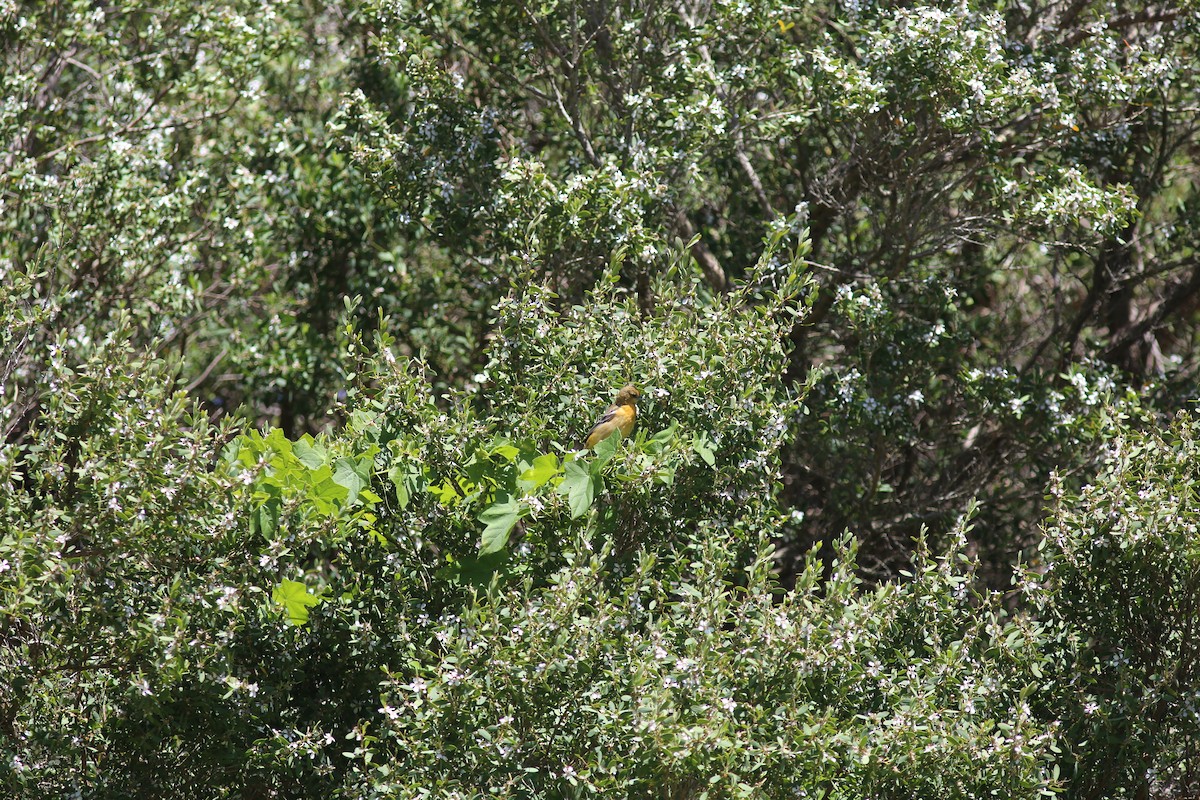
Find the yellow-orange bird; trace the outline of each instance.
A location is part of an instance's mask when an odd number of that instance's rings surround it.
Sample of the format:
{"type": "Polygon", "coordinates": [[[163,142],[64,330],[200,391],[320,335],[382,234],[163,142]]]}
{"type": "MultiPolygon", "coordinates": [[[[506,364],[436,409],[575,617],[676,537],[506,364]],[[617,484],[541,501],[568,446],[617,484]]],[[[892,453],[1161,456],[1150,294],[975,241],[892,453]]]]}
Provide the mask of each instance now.
{"type": "Polygon", "coordinates": [[[638,416],[636,404],[641,392],[632,384],[624,387],[617,394],[612,405],[608,407],[592,429],[586,440],[585,447],[590,449],[610,436],[615,431],[619,431],[622,438],[630,436],[638,416]]]}

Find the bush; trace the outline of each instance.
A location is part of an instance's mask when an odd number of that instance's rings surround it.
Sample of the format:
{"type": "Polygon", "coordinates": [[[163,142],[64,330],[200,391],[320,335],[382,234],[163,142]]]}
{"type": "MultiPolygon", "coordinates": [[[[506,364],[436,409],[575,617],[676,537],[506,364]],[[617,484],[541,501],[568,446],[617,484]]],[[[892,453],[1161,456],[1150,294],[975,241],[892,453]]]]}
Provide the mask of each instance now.
{"type": "Polygon", "coordinates": [[[348,399],[349,423],[337,436],[243,435],[215,456],[224,434],[187,415],[183,396],[163,390],[154,370],[114,371],[130,355],[117,344],[102,347],[87,369],[64,376],[21,458],[28,475],[6,505],[5,588],[8,788],[29,797],[78,792],[95,797],[248,791],[267,796],[385,796],[484,789],[549,795],[611,788],[630,795],[864,793],[1033,796],[1052,785],[1055,731],[1028,712],[1028,680],[1041,655],[1031,631],[1005,624],[993,598],[973,596],[958,556],[923,559],[915,581],[860,593],[852,543],[844,542],[829,580],[810,558],[798,590],[780,598],[771,571],[771,541],[781,520],[773,505],[785,416],[795,403],[778,385],[789,316],[777,313],[799,286],[790,267],[709,305],[685,304],[687,285],[659,284],[656,316],[639,321],[631,298],[597,295],[588,309],[554,312],[536,286],[504,308],[488,380],[498,391],[439,409],[420,370],[350,338],[348,358],[371,370],[348,399]],[[593,387],[625,379],[631,366],[649,391],[635,439],[582,457],[571,445],[596,405],[593,387]],[[63,517],[34,512],[49,499],[88,520],[86,537],[55,538],[63,517]],[[76,458],[43,449],[80,414],[90,421],[66,446],[82,448],[76,458]],[[497,504],[516,504],[511,538],[487,546],[497,504]],[[556,404],[534,405],[555,386],[577,386],[556,404]],[[707,380],[726,387],[720,405],[698,394],[707,380]],[[574,489],[579,479],[594,482],[587,502],[574,489]],[[670,405],[653,388],[668,376],[670,405]]]}
{"type": "Polygon", "coordinates": [[[1013,3],[547,3],[534,15],[508,3],[234,3],[5,6],[0,16],[0,427],[0,787],[18,797],[307,797],[442,794],[913,797],[1170,795],[1195,788],[1190,418],[1144,433],[1195,397],[1197,195],[1194,177],[1197,16],[1189,4],[1013,3]],[[633,438],[579,450],[591,421],[627,381],[644,389],[633,438]],[[1030,563],[1022,590],[1005,595],[1018,554],[1030,563]]]}
{"type": "Polygon", "coordinates": [[[1191,413],[1183,413],[1161,431],[1127,432],[1109,444],[1102,473],[1078,492],[1053,487],[1055,506],[1036,565],[1043,585],[1038,594],[1040,615],[1056,624],[1067,660],[1054,713],[1069,721],[1075,773],[1073,785],[1076,797],[1159,796],[1184,791],[1195,785],[1195,742],[1200,740],[1196,687],[1199,683],[1196,601],[1200,589],[1200,552],[1197,548],[1197,466],[1200,462],[1199,426],[1191,413]]]}

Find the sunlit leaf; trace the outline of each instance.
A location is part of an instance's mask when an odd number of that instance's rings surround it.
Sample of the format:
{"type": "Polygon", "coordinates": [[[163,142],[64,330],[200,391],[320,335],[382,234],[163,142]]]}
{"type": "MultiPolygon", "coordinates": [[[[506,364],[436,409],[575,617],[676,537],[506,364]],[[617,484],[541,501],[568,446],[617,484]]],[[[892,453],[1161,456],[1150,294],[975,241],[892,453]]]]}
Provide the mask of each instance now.
{"type": "Polygon", "coordinates": [[[272,601],[281,606],[290,624],[299,626],[307,624],[309,620],[309,610],[322,602],[322,597],[310,593],[304,583],[285,579],[275,586],[272,592],[272,601]]]}

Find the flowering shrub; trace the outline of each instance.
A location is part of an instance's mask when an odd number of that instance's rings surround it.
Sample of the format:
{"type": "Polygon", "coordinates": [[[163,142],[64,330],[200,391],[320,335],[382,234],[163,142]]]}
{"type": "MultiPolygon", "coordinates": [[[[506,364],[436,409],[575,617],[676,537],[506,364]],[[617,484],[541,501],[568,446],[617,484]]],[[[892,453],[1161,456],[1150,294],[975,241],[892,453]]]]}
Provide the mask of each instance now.
{"type": "Polygon", "coordinates": [[[19,797],[387,797],[432,795],[905,797],[1170,796],[1196,790],[1192,422],[1154,429],[1195,397],[1199,214],[1194,165],[1199,31],[1195,3],[770,2],[643,3],[555,0],[541,4],[441,2],[19,4],[0,5],[0,795],[19,797]],[[631,381],[643,390],[637,431],[584,452],[578,444],[615,389],[631,381]]]}
{"type": "Polygon", "coordinates": [[[351,797],[467,796],[497,792],[551,796],[616,792],[632,797],[675,796],[860,797],[878,795],[972,797],[993,793],[1022,798],[1053,791],[1057,727],[1037,720],[1024,691],[1039,658],[1033,633],[1003,622],[994,608],[975,607],[958,557],[922,561],[913,583],[859,593],[852,547],[843,541],[834,573],[822,583],[819,562],[811,560],[796,591],[778,601],[772,597],[769,547],[744,567],[730,558],[732,547],[718,539],[657,557],[645,554],[619,582],[608,573],[612,552],[579,538],[568,546],[566,563],[543,588],[529,583],[507,589],[494,587],[462,613],[423,617],[410,634],[419,659],[388,676],[378,716],[356,730],[351,797]]]}
{"type": "Polygon", "coordinates": [[[1197,466],[1200,462],[1197,422],[1191,414],[1182,414],[1160,431],[1125,433],[1107,445],[1102,471],[1091,483],[1073,492],[1057,480],[1051,487],[1056,507],[1030,578],[1042,617],[1056,624],[1067,656],[1056,711],[1073,725],[1071,741],[1089,743],[1072,753],[1079,796],[1117,796],[1117,786],[1133,797],[1139,791],[1165,795],[1194,786],[1194,747],[1200,733],[1197,717],[1197,647],[1195,602],[1200,586],[1197,540],[1197,466]]]}
{"type": "MultiPolygon", "coordinates": [[[[1035,630],[1007,623],[993,598],[972,595],[969,563],[957,554],[922,558],[914,581],[862,591],[851,540],[841,542],[832,574],[812,555],[795,590],[780,598],[772,572],[773,495],[779,442],[741,436],[744,413],[781,415],[792,402],[778,387],[780,366],[757,373],[710,357],[715,343],[761,344],[767,365],[789,325],[737,293],[713,308],[673,309],[662,286],[664,315],[651,341],[670,342],[676,393],[727,369],[732,405],[679,394],[673,406],[647,406],[641,423],[653,432],[658,415],[673,417],[670,436],[644,432],[597,461],[603,481],[593,506],[572,510],[567,496],[529,485],[521,538],[494,560],[475,554],[485,530],[482,487],[506,474],[504,446],[477,449],[492,436],[470,402],[441,411],[421,373],[383,356],[373,379],[347,400],[357,406],[342,435],[296,440],[253,433],[230,442],[221,462],[210,449],[224,436],[202,424],[181,440],[170,423],[186,412],[180,396],[149,392],[155,376],[128,374],[112,394],[89,389],[125,351],[103,348],[86,373],[64,377],[50,420],[85,411],[94,423],[77,441],[83,459],[63,479],[80,492],[87,477],[113,473],[98,456],[126,464],[130,476],[58,502],[88,513],[87,539],[54,534],[64,520],[36,512],[37,498],[61,492],[52,473],[9,499],[3,543],[8,694],[10,788],[26,795],[222,792],[249,787],[268,794],[362,797],[496,790],[539,794],[615,790],[638,796],[685,793],[858,796],[873,793],[1034,796],[1053,787],[1057,728],[1031,713],[1026,690],[1042,656],[1035,630]],[[186,495],[156,481],[187,468],[186,495]],[[119,513],[136,505],[143,514],[131,527],[119,513]],[[126,484],[145,500],[119,494],[126,484]]],[[[565,321],[533,302],[490,367],[507,378],[511,363],[538,351],[550,370],[526,373],[523,386],[537,387],[589,362],[600,376],[630,363],[625,352],[604,346],[613,315],[580,316],[568,337],[552,335],[565,321]]],[[[558,449],[578,410],[572,403],[532,412],[519,396],[493,406],[489,419],[558,449]]],[[[38,433],[24,463],[32,479],[43,473],[42,449],[38,433]]],[[[645,361],[648,389],[657,363],[645,361]]],[[[768,304],[789,297],[762,291],[768,304]]]]}

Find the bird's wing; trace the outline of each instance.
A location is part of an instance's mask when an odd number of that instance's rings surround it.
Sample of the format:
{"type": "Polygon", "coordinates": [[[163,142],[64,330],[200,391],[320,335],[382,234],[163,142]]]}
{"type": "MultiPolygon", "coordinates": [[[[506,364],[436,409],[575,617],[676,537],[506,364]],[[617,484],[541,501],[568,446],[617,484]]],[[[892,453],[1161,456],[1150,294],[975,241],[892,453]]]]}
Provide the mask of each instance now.
{"type": "Polygon", "coordinates": [[[619,412],[619,407],[614,405],[609,407],[597,421],[593,427],[592,432],[604,425],[614,420],[619,412]]]}
{"type": "Polygon", "coordinates": [[[590,447],[598,441],[605,438],[615,430],[617,426],[616,420],[620,412],[620,407],[615,405],[609,407],[597,421],[587,436],[585,446],[590,447]]]}

